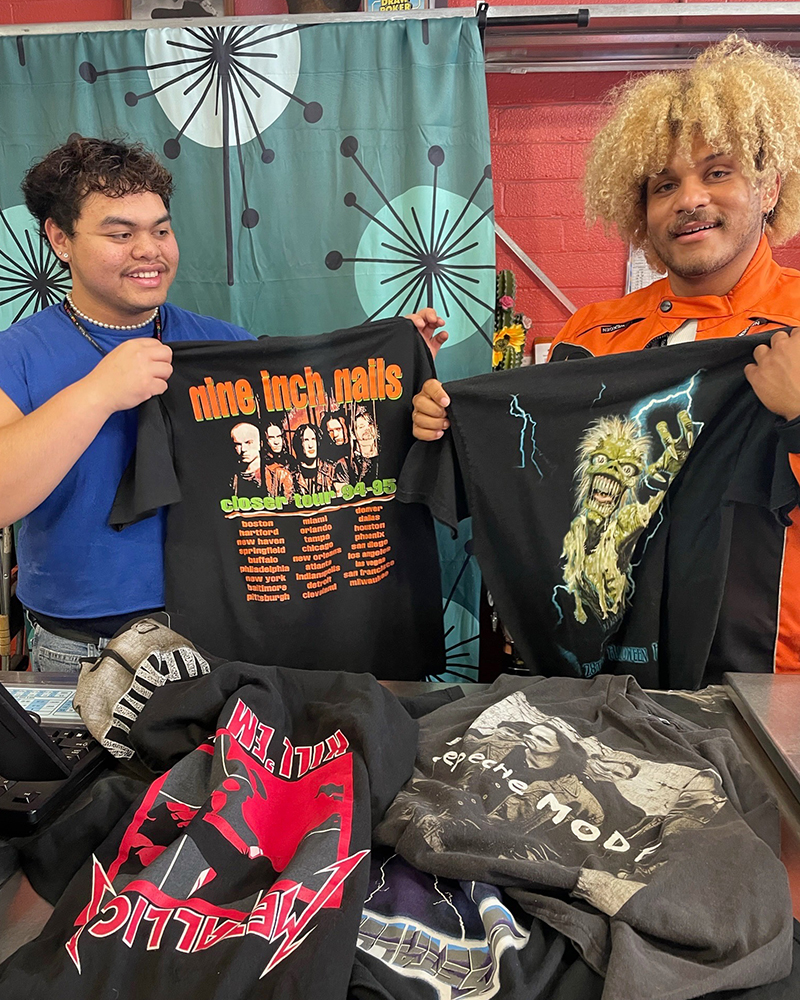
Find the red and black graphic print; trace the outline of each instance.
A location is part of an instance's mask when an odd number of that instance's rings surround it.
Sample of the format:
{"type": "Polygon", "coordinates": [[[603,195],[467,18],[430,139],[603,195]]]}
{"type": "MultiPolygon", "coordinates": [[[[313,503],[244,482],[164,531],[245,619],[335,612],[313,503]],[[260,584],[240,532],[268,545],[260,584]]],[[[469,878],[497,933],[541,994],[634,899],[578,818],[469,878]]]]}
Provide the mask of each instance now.
{"type": "Polygon", "coordinates": [[[142,946],[148,951],[168,949],[188,956],[248,935],[263,942],[263,977],[299,948],[316,927],[322,911],[341,907],[344,882],[369,852],[365,850],[350,852],[353,817],[353,757],[340,730],[312,746],[296,746],[286,737],[279,744],[273,729],[261,721],[242,699],[238,699],[227,723],[151,785],[122,837],[117,854],[107,869],[93,857],[91,897],[75,921],[75,931],[65,947],[80,974],[97,940],[117,936],[127,947],[142,946]]]}

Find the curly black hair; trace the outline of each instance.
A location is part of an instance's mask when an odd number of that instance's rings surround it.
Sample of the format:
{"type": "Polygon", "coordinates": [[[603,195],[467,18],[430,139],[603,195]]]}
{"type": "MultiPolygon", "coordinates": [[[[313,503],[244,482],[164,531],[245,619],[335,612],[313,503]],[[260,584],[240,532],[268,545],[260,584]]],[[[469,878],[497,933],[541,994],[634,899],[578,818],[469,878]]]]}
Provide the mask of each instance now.
{"type": "Polygon", "coordinates": [[[66,143],[53,150],[28,170],[21,185],[27,207],[38,222],[43,237],[45,221],[50,217],[70,237],[74,236],[74,225],[80,215],[83,201],[89,194],[97,192],[113,198],[144,192],[151,192],[161,197],[168,212],[173,186],[172,175],[143,144],[96,138],[86,138],[73,134],[66,143]]]}

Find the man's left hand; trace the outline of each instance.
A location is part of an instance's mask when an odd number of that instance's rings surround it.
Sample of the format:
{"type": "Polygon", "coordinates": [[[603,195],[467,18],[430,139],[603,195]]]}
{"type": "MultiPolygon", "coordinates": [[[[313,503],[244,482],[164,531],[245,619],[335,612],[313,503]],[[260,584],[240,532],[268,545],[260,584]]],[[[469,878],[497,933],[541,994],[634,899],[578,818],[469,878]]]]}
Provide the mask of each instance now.
{"type": "Polygon", "coordinates": [[[800,326],[788,332],[779,331],[772,336],[769,344],[761,344],[753,352],[754,362],[745,366],[744,373],[760,401],[767,409],[789,421],[800,416],[800,326]]]}
{"type": "Polygon", "coordinates": [[[444,326],[445,320],[439,317],[434,308],[428,307],[418,312],[406,316],[416,327],[428,346],[435,360],[439,350],[449,337],[448,333],[440,328],[444,326]]]}

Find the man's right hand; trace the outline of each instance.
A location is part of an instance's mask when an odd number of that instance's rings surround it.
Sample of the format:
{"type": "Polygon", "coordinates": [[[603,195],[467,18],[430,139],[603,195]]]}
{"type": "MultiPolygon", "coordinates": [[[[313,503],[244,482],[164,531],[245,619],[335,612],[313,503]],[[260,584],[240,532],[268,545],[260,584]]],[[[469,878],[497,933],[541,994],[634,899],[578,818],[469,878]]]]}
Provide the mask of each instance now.
{"type": "Polygon", "coordinates": [[[431,441],[441,438],[444,432],[450,425],[445,408],[450,404],[450,400],[440,382],[434,379],[429,379],[424,383],[420,392],[413,397],[413,434],[418,440],[431,441]]]}
{"type": "Polygon", "coordinates": [[[167,388],[168,380],[172,373],[172,348],[153,338],[136,338],[124,342],[107,354],[97,365],[84,381],[97,396],[99,403],[109,414],[135,407],[153,396],[163,394],[167,388]]]}

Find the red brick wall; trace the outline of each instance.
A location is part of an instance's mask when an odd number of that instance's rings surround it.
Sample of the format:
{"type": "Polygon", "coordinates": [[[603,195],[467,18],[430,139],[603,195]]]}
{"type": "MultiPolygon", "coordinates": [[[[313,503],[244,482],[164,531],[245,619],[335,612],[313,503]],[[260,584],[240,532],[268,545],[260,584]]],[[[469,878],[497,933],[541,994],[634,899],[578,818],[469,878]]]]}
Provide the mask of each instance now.
{"type": "MultiPolygon", "coordinates": [[[[587,233],[584,223],[580,183],[584,148],[602,119],[601,95],[622,76],[618,74],[536,74],[514,75],[489,73],[488,80],[496,221],[576,305],[617,295],[623,290],[626,250],[620,241],[606,239],[600,230],[587,233]]],[[[570,313],[498,242],[498,267],[511,267],[518,280],[517,307],[534,319],[533,333],[555,334],[570,313]]]]}
{"type": "MultiPolygon", "coordinates": [[[[487,74],[497,221],[577,306],[623,293],[627,250],[619,240],[606,238],[598,226],[588,233],[584,225],[580,181],[586,145],[604,117],[603,96],[625,76],[619,73],[519,74],[487,74]]],[[[0,0],[0,23],[119,19],[122,15],[122,0],[0,0]]],[[[513,268],[518,280],[517,306],[534,320],[534,334],[554,335],[569,315],[567,310],[498,243],[498,266],[513,268]]],[[[285,0],[234,0],[238,15],[285,12],[285,0]]],[[[775,254],[781,263],[800,268],[800,238],[775,254]]],[[[450,6],[474,6],[473,0],[450,0],[450,6]]],[[[519,0],[530,6],[545,0],[519,0]]]]}
{"type": "Polygon", "coordinates": [[[0,0],[0,24],[55,23],[77,21],[112,20],[122,19],[123,13],[123,0],[0,0]]]}

